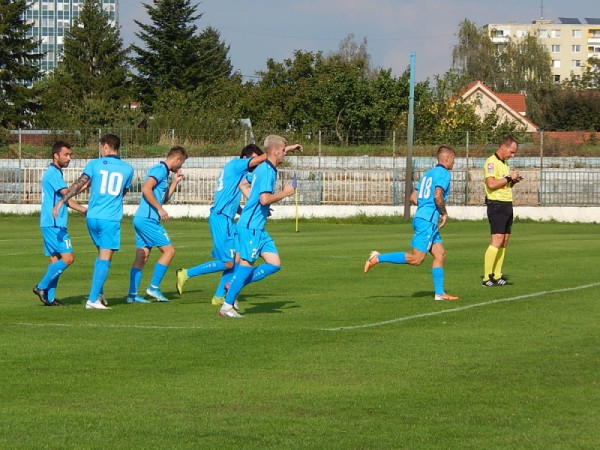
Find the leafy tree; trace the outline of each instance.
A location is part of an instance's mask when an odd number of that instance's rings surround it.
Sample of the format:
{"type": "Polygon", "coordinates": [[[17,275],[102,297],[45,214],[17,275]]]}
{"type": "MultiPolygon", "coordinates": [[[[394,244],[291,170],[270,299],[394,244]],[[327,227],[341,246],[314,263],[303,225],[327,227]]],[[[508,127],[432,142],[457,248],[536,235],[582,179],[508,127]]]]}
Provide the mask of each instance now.
{"type": "Polygon", "coordinates": [[[31,26],[24,22],[22,18],[28,7],[27,1],[22,0],[0,2],[0,126],[7,128],[27,125],[38,106],[35,100],[35,93],[26,86],[42,75],[36,65],[43,55],[34,53],[37,43],[26,35],[31,26]]]}
{"type": "Polygon", "coordinates": [[[130,91],[128,87],[130,75],[128,70],[126,56],[119,30],[111,25],[109,16],[102,8],[100,0],[85,0],[78,17],[64,37],[64,51],[62,60],[54,72],[39,86],[43,92],[41,97],[44,107],[38,118],[38,123],[51,127],[100,127],[113,126],[127,121],[128,111],[127,107],[131,100],[130,91]]]}
{"type": "Polygon", "coordinates": [[[203,15],[196,12],[198,5],[192,4],[190,0],[154,0],[152,5],[143,3],[152,23],[146,24],[136,20],[135,22],[141,30],[135,35],[143,42],[143,46],[131,45],[135,55],[132,59],[132,63],[137,72],[135,79],[137,91],[146,108],[150,109],[159,91],[174,89],[193,92],[201,85],[230,77],[232,66],[228,56],[229,47],[222,43],[218,31],[209,27],[198,35],[195,23],[203,15]]]}

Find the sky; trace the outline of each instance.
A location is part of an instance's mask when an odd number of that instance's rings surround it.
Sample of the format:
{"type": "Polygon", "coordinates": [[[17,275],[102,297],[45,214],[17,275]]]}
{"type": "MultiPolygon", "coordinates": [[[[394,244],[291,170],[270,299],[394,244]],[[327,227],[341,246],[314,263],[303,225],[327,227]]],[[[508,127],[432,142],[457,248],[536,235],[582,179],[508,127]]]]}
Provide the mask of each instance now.
{"type": "MultiPolygon", "coordinates": [[[[480,27],[489,23],[529,23],[538,19],[600,17],[600,3],[592,0],[478,0],[213,0],[193,1],[202,17],[196,23],[200,31],[209,25],[219,31],[223,42],[230,47],[229,55],[235,71],[239,71],[245,80],[256,79],[256,72],[265,70],[269,57],[279,62],[292,58],[295,50],[330,53],[338,49],[341,41],[352,33],[357,43],[366,38],[372,67],[392,70],[393,75],[399,76],[409,67],[411,52],[415,52],[415,76],[417,81],[423,81],[436,75],[443,75],[451,66],[451,55],[460,22],[466,18],[480,27]]],[[[134,34],[140,30],[134,21],[150,22],[143,3],[153,4],[153,0],[119,0],[119,22],[125,46],[135,42],[139,44],[134,34]]]]}

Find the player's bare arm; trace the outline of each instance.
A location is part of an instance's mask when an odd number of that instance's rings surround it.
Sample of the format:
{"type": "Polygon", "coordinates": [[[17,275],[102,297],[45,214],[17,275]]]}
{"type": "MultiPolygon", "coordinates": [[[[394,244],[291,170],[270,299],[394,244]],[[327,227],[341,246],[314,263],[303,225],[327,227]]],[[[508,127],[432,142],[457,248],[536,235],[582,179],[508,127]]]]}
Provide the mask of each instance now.
{"type": "Polygon", "coordinates": [[[409,199],[411,204],[416,205],[418,204],[417,195],[417,190],[413,190],[411,193],[410,197],[409,199]]]}
{"type": "Polygon", "coordinates": [[[153,190],[157,183],[156,179],[150,176],[144,183],[142,187],[142,194],[144,198],[153,208],[157,210],[161,220],[168,220],[169,217],[167,212],[165,211],[163,207],[156,198],[154,194],[153,190]]]}
{"type": "Polygon", "coordinates": [[[245,179],[244,179],[239,183],[238,187],[246,199],[247,198],[248,198],[250,194],[251,184],[245,179]]]}
{"type": "Polygon", "coordinates": [[[183,179],[184,175],[182,170],[178,170],[174,175],[173,179],[170,184],[163,203],[166,204],[170,199],[174,193],[180,181],[183,179]]]}
{"type": "Polygon", "coordinates": [[[61,207],[66,203],[73,197],[88,187],[90,182],[90,177],[85,174],[81,174],[78,180],[73,183],[66,191],[63,195],[63,198],[57,202],[52,211],[53,217],[58,217],[58,213],[61,207]]]}
{"type": "Polygon", "coordinates": [[[439,186],[435,188],[434,197],[435,203],[440,213],[440,220],[438,225],[440,229],[444,226],[448,218],[448,215],[444,198],[444,190],[439,186]]]}
{"type": "Polygon", "coordinates": [[[286,155],[289,151],[290,152],[298,151],[303,152],[303,147],[299,144],[292,144],[294,145],[289,145],[285,147],[284,152],[286,155]]]}
{"type": "Polygon", "coordinates": [[[260,203],[263,205],[269,205],[277,202],[281,200],[294,194],[295,190],[291,183],[284,186],[283,190],[275,194],[268,193],[264,193],[260,195],[260,203]]]}

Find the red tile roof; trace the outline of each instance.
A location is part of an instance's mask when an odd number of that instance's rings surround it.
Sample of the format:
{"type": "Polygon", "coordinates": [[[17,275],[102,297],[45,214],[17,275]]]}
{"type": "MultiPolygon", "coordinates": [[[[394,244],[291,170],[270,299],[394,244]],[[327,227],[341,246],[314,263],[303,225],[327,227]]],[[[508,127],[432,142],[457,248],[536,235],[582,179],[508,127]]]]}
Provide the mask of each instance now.
{"type": "Polygon", "coordinates": [[[496,96],[505,103],[511,108],[517,112],[521,114],[525,114],[527,110],[526,105],[526,100],[524,94],[502,93],[496,93],[496,96]]]}

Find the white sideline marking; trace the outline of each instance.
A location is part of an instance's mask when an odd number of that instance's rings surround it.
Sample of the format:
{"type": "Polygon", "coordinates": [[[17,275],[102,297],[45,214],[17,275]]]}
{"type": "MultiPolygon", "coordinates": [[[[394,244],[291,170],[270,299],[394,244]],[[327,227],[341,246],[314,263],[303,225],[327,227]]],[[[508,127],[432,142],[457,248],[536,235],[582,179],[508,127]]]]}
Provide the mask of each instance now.
{"type": "Polygon", "coordinates": [[[478,307],[499,303],[519,300],[551,294],[584,289],[600,286],[600,282],[568,288],[546,291],[542,291],[525,295],[494,300],[486,302],[469,305],[461,307],[432,312],[397,318],[385,321],[361,325],[345,326],[333,328],[325,328],[319,330],[321,331],[337,331],[357,329],[374,327],[396,323],[425,317],[429,317],[444,314],[462,311],[478,307]]]}

